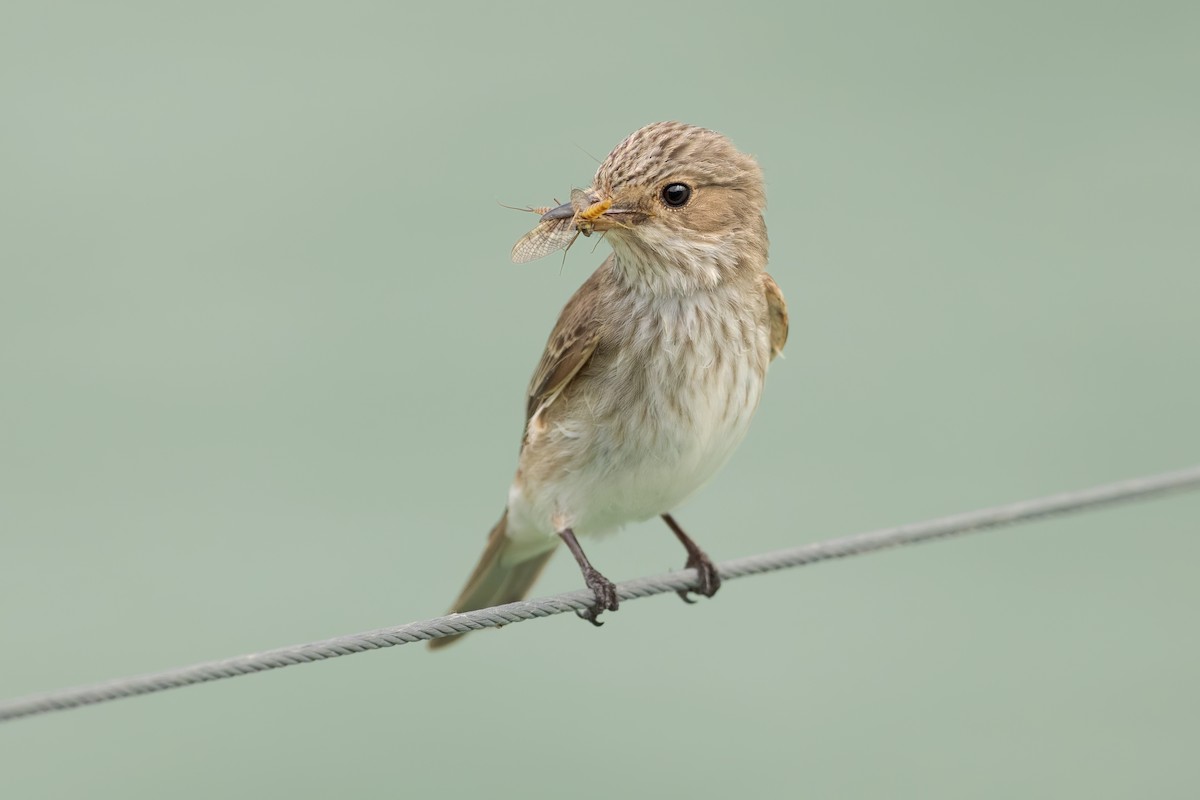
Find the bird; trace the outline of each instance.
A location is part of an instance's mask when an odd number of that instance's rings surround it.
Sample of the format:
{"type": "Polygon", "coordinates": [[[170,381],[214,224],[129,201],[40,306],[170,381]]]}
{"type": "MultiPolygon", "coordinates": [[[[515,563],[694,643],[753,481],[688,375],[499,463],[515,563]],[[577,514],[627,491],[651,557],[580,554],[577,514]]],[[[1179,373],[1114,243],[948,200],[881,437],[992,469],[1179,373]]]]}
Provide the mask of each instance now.
{"type": "MultiPolygon", "coordinates": [[[[687,603],[691,592],[712,598],[721,584],[715,564],[674,519],[671,512],[713,476],[742,441],[759,404],[769,363],[782,352],[788,336],[788,313],[781,290],[765,269],[768,258],[764,179],[758,163],[719,132],[678,122],[657,122],[638,129],[616,146],[600,164],[588,189],[573,190],[571,202],[545,210],[538,225],[574,235],[601,233],[613,250],[563,307],[528,387],[523,439],[505,510],[488,535],[484,552],[450,611],[457,613],[523,600],[561,542],[571,552],[594,599],[578,615],[598,626],[601,613],[619,609],[616,585],[591,564],[579,540],[608,534],[630,523],[660,517],[686,550],[686,567],[698,571],[694,589],[678,592],[687,603]]],[[[461,638],[460,634],[431,641],[435,649],[461,638]]]]}

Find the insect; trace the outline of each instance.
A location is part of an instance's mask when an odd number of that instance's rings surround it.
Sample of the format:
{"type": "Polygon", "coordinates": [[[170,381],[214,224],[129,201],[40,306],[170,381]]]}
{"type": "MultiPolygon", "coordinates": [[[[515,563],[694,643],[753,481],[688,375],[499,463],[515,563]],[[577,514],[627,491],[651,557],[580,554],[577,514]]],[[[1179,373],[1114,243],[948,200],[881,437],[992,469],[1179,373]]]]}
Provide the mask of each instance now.
{"type": "Polygon", "coordinates": [[[575,188],[572,192],[572,205],[576,210],[574,220],[577,230],[586,236],[590,236],[594,229],[593,222],[611,208],[613,204],[611,199],[605,199],[593,203],[588,195],[581,190],[575,188]]]}
{"type": "MultiPolygon", "coordinates": [[[[543,257],[563,248],[570,248],[579,234],[572,217],[567,218],[542,221],[516,243],[511,251],[511,260],[515,263],[526,263],[543,257]]],[[[549,208],[536,208],[528,210],[544,215],[549,208]]]]}
{"type": "MultiPolygon", "coordinates": [[[[612,200],[608,199],[597,201],[583,189],[572,189],[570,206],[575,211],[571,217],[544,219],[532,230],[518,241],[512,249],[511,258],[514,263],[524,263],[541,258],[560,249],[569,248],[580,234],[591,236],[595,229],[592,223],[612,207],[612,200]]],[[[549,207],[519,209],[543,215],[550,211],[549,207]]]]}

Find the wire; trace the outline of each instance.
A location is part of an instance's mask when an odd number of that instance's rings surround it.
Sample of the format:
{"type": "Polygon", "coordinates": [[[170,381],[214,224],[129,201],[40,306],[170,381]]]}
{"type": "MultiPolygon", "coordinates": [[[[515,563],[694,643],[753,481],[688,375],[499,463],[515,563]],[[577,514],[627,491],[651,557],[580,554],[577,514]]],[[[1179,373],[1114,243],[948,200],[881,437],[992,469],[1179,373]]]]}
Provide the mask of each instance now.
{"type": "MultiPolygon", "coordinates": [[[[0,721],[4,721],[331,658],[441,637],[584,609],[593,601],[589,589],[551,596],[288,647],[81,687],[61,690],[0,703],[0,721]]],[[[1093,507],[1161,495],[1171,491],[1200,487],[1200,465],[1181,470],[1133,479],[815,543],[729,561],[717,566],[723,581],[758,574],[1016,523],[1093,507]]],[[[692,569],[618,583],[618,597],[625,601],[694,587],[697,576],[692,569]]]]}

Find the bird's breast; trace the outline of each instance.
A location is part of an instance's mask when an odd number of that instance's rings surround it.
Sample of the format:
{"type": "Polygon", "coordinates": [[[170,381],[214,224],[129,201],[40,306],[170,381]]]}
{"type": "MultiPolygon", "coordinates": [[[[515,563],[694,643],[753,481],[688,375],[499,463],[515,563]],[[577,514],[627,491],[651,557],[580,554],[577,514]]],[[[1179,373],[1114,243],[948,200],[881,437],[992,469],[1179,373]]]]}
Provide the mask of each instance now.
{"type": "MultiPolygon", "coordinates": [[[[619,334],[599,348],[579,378],[555,404],[557,414],[532,449],[554,454],[552,469],[540,470],[534,484],[521,487],[522,497],[557,519],[553,526],[567,524],[581,534],[605,530],[670,511],[712,477],[744,437],[759,401],[769,356],[769,344],[763,309],[735,293],[712,292],[693,297],[629,298],[626,306],[616,310],[619,334]]],[[[522,461],[548,466],[528,445],[522,461]]]]}
{"type": "Polygon", "coordinates": [[[644,460],[679,472],[683,483],[703,483],[739,443],[759,402],[767,361],[764,333],[758,315],[723,296],[707,293],[697,297],[656,299],[639,318],[629,344],[615,360],[613,373],[631,389],[625,408],[613,407],[610,426],[621,433],[628,446],[627,457],[632,461],[644,460]]]}

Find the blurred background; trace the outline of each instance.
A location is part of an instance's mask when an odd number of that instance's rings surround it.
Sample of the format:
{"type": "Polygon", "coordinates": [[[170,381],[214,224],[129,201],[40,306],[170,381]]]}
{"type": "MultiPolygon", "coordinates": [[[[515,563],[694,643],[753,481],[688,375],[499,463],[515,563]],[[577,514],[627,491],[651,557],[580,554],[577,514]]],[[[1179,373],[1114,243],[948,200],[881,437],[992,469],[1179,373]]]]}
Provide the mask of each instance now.
{"type": "MultiPolygon", "coordinates": [[[[683,4],[5,3],[0,18],[0,688],[3,698],[437,616],[458,592],[505,500],[521,432],[525,386],[561,305],[608,252],[606,244],[516,267],[507,254],[534,219],[498,205],[543,205],[588,182],[600,157],[641,124],[671,118],[718,129],[759,158],[768,180],[771,270],[789,299],[793,330],[748,440],[718,478],[677,515],[718,560],[1199,462],[1200,55],[1195,4],[1005,3],[683,4]]],[[[479,634],[438,655],[411,646],[0,725],[0,767],[5,797],[175,798],[359,792],[524,798],[779,795],[822,797],[1184,797],[1196,789],[1200,495],[1181,496],[737,582],[692,608],[668,596],[629,604],[600,631],[566,616],[479,634]]],[[[617,581],[680,567],[685,555],[662,524],[645,523],[587,548],[595,563],[617,581]]],[[[537,588],[542,595],[581,587],[576,566],[561,552],[537,588]]]]}

